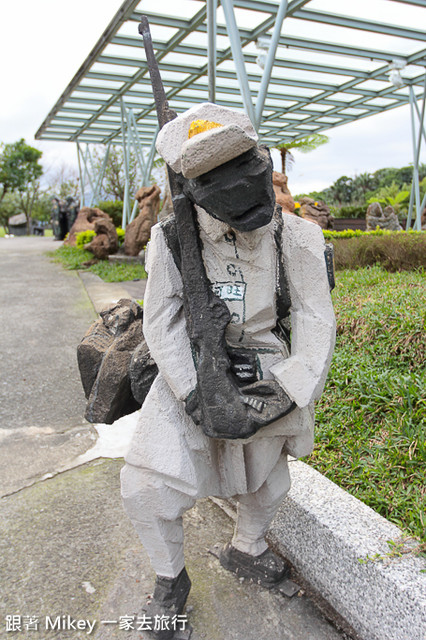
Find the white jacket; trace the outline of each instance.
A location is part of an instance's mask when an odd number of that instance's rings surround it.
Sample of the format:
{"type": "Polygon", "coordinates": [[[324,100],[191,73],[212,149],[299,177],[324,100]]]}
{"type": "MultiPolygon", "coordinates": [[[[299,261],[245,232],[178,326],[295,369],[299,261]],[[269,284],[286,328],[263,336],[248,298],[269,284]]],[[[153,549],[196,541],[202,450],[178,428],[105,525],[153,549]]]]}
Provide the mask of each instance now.
{"type": "MultiPolygon", "coordinates": [[[[235,453],[240,446],[252,443],[251,450],[259,452],[258,477],[252,486],[247,486],[248,479],[224,481],[229,487],[216,493],[233,495],[241,490],[257,490],[255,486],[266,478],[274,458],[274,437],[284,437],[287,452],[297,457],[309,454],[313,445],[313,404],[323,390],[334,347],[335,322],[325,264],[323,235],[320,227],[295,216],[284,214],[282,249],[291,298],[291,351],[271,332],[276,324],[277,253],[272,223],[252,232],[235,232],[197,207],[206,272],[214,291],[226,302],[231,313],[231,321],[226,330],[227,343],[234,347],[242,346],[256,351],[259,375],[265,379],[275,378],[297,406],[290,414],[263,428],[248,440],[236,441],[216,441],[222,449],[227,448],[235,453]],[[263,469],[262,459],[267,460],[263,469]]],[[[213,465],[215,441],[205,435],[185,413],[183,401],[196,386],[196,373],[183,311],[182,280],[159,224],[153,228],[147,259],[148,280],[144,302],[144,335],[160,373],[144,403],[137,432],[126,460],[131,464],[154,469],[193,484],[200,481],[197,471],[190,470],[194,457],[190,451],[204,451],[213,465]]],[[[214,495],[216,491],[206,490],[205,495],[214,495]]]]}

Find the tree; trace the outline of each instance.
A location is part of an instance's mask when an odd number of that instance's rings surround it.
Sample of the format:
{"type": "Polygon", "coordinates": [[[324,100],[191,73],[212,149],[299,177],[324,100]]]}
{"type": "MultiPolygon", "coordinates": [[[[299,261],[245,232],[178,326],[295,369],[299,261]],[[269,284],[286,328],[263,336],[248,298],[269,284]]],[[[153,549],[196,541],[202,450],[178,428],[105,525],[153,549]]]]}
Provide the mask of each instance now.
{"type": "Polygon", "coordinates": [[[18,192],[21,207],[26,216],[27,222],[27,231],[29,234],[30,219],[33,206],[37,198],[40,187],[39,179],[43,172],[43,167],[38,163],[43,153],[37,149],[26,144],[23,138],[16,142],[4,145],[2,151],[0,158],[0,183],[2,186],[2,191],[0,197],[0,203],[7,193],[18,192]]]}
{"type": "Polygon", "coordinates": [[[353,194],[353,179],[349,177],[345,176],[341,176],[329,187],[329,191],[332,198],[338,205],[346,204],[350,204],[352,200],[353,194]]]}
{"type": "Polygon", "coordinates": [[[43,181],[47,189],[48,193],[52,196],[56,196],[60,198],[66,198],[67,196],[71,196],[77,198],[79,194],[79,183],[78,170],[63,163],[56,163],[45,172],[43,181]]]}
{"type": "Polygon", "coordinates": [[[295,148],[303,153],[309,152],[328,142],[330,140],[327,136],[320,134],[312,134],[303,138],[296,140],[280,144],[276,148],[280,151],[282,163],[282,173],[285,175],[294,162],[294,157],[290,150],[295,148]]]}
{"type": "MultiPolygon", "coordinates": [[[[124,154],[123,149],[112,145],[110,148],[104,176],[102,184],[102,189],[101,198],[105,200],[111,199],[124,201],[125,183],[125,177],[124,154]]],[[[129,157],[129,184],[130,188],[129,193],[130,197],[133,197],[140,185],[141,181],[139,175],[136,157],[134,153],[130,150],[129,157]]],[[[100,172],[105,158],[106,150],[103,146],[102,148],[96,148],[94,154],[96,171],[100,172]]]]}
{"type": "Polygon", "coordinates": [[[16,214],[20,212],[20,206],[18,194],[14,193],[6,193],[0,202],[0,225],[4,227],[5,231],[7,232],[9,231],[8,222],[9,218],[16,214]]]}
{"type": "Polygon", "coordinates": [[[378,185],[378,179],[373,175],[367,172],[365,172],[355,176],[352,181],[352,203],[357,202],[364,205],[367,193],[377,189],[378,185]]]}

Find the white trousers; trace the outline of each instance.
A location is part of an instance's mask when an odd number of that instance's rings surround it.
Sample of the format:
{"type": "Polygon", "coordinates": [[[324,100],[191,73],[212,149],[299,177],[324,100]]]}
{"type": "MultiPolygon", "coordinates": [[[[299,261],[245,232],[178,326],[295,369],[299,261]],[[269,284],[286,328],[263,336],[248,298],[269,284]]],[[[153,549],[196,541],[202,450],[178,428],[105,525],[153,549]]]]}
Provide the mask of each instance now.
{"type": "MultiPolygon", "coordinates": [[[[149,557],[153,568],[158,575],[172,578],[178,576],[185,565],[183,547],[184,538],[182,518],[183,514],[195,504],[197,498],[207,497],[201,494],[195,494],[183,481],[180,487],[175,478],[168,485],[168,477],[153,470],[141,468],[127,463],[121,472],[122,494],[125,509],[132,522],[149,557]]],[[[232,545],[243,552],[256,556],[264,552],[267,547],[264,537],[269,526],[290,486],[287,456],[283,453],[260,488],[253,493],[235,496],[238,502],[237,518],[232,545]]]]}

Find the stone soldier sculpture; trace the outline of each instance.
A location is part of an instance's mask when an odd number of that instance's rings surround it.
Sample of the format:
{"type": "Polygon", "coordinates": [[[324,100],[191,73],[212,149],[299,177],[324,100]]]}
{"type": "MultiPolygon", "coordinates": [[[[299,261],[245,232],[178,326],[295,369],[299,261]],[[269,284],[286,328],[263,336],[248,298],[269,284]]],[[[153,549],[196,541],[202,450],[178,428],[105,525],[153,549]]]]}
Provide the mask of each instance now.
{"type": "MultiPolygon", "coordinates": [[[[220,562],[225,568],[270,588],[282,581],[289,568],[267,547],[265,533],[290,485],[287,456],[306,456],[313,447],[313,404],[322,392],[334,348],[335,324],[327,274],[323,234],[319,226],[294,216],[284,215],[276,205],[272,183],[272,163],[268,148],[257,145],[257,135],[246,114],[209,103],[201,104],[178,116],[170,115],[153,55],[146,18],[139,28],[143,34],[160,124],[157,149],[168,165],[175,216],[153,227],[146,260],[148,280],[144,302],[143,334],[159,371],[145,400],[122,473],[122,494],[126,510],[149,556],[157,577],[149,615],[172,616],[182,613],[191,585],[184,564],[182,515],[200,498],[210,496],[238,499],[237,520],[233,540],[221,551],[220,562]]],[[[159,640],[173,638],[173,629],[154,633],[159,640]]]]}
{"type": "MultiPolygon", "coordinates": [[[[191,585],[184,564],[182,516],[201,496],[234,497],[238,500],[238,516],[233,540],[222,552],[220,562],[228,569],[270,587],[283,579],[288,567],[268,548],[263,536],[290,486],[287,455],[306,456],[313,446],[313,404],[322,392],[334,346],[335,326],[325,262],[322,229],[295,216],[283,216],[275,205],[272,186],[272,165],[268,150],[257,145],[257,136],[247,115],[207,103],[196,106],[165,125],[159,134],[157,150],[180,177],[185,195],[195,204],[202,258],[211,289],[230,311],[225,336],[229,365],[227,375],[233,379],[237,404],[233,433],[227,435],[220,429],[225,406],[220,406],[213,384],[209,390],[202,380],[209,363],[197,357],[190,340],[184,312],[185,292],[169,222],[154,226],[147,258],[148,281],[144,303],[144,335],[159,371],[143,407],[122,475],[122,491],[125,507],[151,560],[157,579],[150,614],[173,615],[182,612],[191,585]],[[254,422],[249,429],[238,423],[239,415],[247,415],[246,423],[254,422]],[[285,325],[287,313],[291,320],[291,339],[285,325]]],[[[156,638],[172,638],[173,632],[159,631],[156,638]]]]}

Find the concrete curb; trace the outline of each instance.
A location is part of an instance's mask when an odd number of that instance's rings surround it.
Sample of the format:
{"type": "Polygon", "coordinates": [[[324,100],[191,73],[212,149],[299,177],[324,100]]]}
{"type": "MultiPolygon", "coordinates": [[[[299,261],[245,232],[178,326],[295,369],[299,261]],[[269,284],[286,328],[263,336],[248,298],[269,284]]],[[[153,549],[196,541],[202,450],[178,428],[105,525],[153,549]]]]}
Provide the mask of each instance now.
{"type": "Polygon", "coordinates": [[[128,298],[129,295],[126,289],[119,283],[109,283],[105,282],[98,276],[90,272],[79,271],[79,276],[84,286],[97,314],[105,308],[117,302],[122,298],[128,298]]]}
{"type": "Polygon", "coordinates": [[[402,531],[361,502],[302,462],[294,461],[290,463],[292,486],[270,529],[269,539],[277,550],[290,561],[307,582],[339,615],[343,617],[363,640],[426,640],[426,574],[420,572],[426,570],[426,562],[412,553],[413,543],[404,540],[402,531]],[[403,554],[399,558],[396,552],[403,554]]]}

